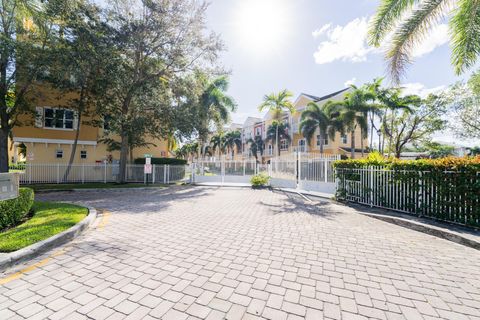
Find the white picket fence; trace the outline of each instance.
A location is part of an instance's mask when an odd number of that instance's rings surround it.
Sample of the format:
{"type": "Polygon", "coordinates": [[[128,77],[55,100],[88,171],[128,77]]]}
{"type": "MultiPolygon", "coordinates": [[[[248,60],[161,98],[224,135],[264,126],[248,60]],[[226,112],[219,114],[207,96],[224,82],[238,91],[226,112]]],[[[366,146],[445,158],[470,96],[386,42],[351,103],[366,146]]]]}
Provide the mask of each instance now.
{"type": "MultiPolygon", "coordinates": [[[[66,172],[68,168],[68,164],[26,164],[24,170],[20,175],[20,184],[49,184],[72,183],[107,183],[116,182],[119,172],[119,165],[105,164],[73,164],[67,176],[66,172]]],[[[144,165],[132,165],[128,164],[126,168],[126,182],[139,183],[168,184],[188,180],[190,177],[190,167],[183,165],[152,165],[152,174],[148,175],[144,174],[144,165]]]]}
{"type": "Polygon", "coordinates": [[[337,199],[406,213],[413,214],[456,223],[480,227],[480,172],[458,171],[432,171],[410,170],[394,170],[382,167],[370,167],[366,168],[336,168],[336,175],[337,182],[336,191],[337,199]]]}

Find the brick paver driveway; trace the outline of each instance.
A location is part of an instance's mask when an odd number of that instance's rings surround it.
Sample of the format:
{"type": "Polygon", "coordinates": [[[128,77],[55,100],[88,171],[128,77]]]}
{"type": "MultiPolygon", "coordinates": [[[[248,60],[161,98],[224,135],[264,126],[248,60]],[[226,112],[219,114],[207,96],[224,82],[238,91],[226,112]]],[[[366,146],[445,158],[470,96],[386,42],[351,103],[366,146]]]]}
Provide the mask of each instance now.
{"type": "MultiPolygon", "coordinates": [[[[82,319],[230,319],[408,319],[480,319],[480,253],[473,249],[356,214],[353,210],[327,203],[309,203],[298,197],[278,192],[231,188],[175,188],[166,190],[89,192],[45,195],[48,199],[80,200],[112,213],[99,218],[98,225],[63,248],[61,252],[0,287],[0,319],[21,318],[82,319]]],[[[47,255],[33,261],[42,261],[47,255]]]]}

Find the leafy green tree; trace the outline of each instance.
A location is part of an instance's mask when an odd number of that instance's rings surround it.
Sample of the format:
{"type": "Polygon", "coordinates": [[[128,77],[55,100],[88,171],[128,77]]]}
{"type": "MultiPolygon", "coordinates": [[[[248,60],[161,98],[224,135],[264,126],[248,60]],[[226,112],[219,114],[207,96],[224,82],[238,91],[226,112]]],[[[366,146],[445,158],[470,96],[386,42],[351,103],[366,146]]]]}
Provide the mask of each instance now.
{"type": "Polygon", "coordinates": [[[277,154],[279,157],[281,153],[281,140],[285,140],[289,143],[291,142],[291,138],[289,134],[289,125],[286,123],[280,122],[276,120],[272,122],[272,123],[268,128],[266,134],[266,141],[270,142],[276,146],[277,154]]]}
{"type": "Polygon", "coordinates": [[[265,146],[265,144],[261,136],[258,135],[253,138],[254,139],[250,138],[247,142],[250,146],[250,150],[252,154],[253,154],[255,158],[257,163],[259,162],[258,157],[259,153],[261,158],[260,162],[263,162],[263,157],[265,146]]]}
{"type": "Polygon", "coordinates": [[[327,136],[333,141],[337,132],[342,132],[343,128],[343,124],[338,118],[339,112],[334,108],[326,106],[321,107],[317,104],[311,101],[301,115],[300,130],[310,145],[312,139],[318,130],[320,137],[320,153],[323,153],[324,149],[324,141],[327,136]]]}
{"type": "Polygon", "coordinates": [[[32,113],[32,102],[35,97],[34,85],[38,79],[45,75],[52,61],[49,51],[59,35],[59,30],[55,27],[53,22],[58,13],[55,5],[56,1],[45,2],[37,0],[9,0],[0,2],[0,172],[8,172],[8,140],[12,133],[12,129],[16,126],[22,125],[17,117],[24,113],[32,113]]]}
{"type": "Polygon", "coordinates": [[[395,83],[399,83],[407,65],[412,62],[412,54],[417,44],[423,41],[432,27],[442,19],[450,18],[450,29],[452,53],[452,63],[456,74],[460,74],[469,68],[475,65],[480,51],[480,36],[478,31],[480,27],[480,5],[477,0],[382,0],[373,19],[369,32],[369,44],[379,47],[388,36],[393,33],[386,55],[391,76],[395,83]]]}
{"type": "Polygon", "coordinates": [[[83,0],[71,0],[68,6],[64,7],[57,23],[62,29],[62,34],[55,47],[51,49],[51,55],[55,60],[50,67],[44,83],[49,83],[60,96],[64,97],[62,107],[71,110],[75,110],[76,115],[75,136],[67,168],[63,178],[67,181],[75,156],[81,129],[82,117],[89,114],[97,99],[105,93],[105,87],[102,77],[103,67],[106,63],[105,59],[108,55],[108,47],[105,39],[108,34],[108,28],[102,20],[99,8],[83,0]],[[72,93],[76,93],[73,98],[65,100],[72,93]]]}
{"type": "MultiPolygon", "coordinates": [[[[272,113],[274,119],[278,122],[280,122],[283,114],[286,110],[292,114],[295,112],[295,109],[291,99],[293,97],[293,93],[285,89],[277,93],[272,93],[268,95],[265,95],[262,103],[258,108],[260,112],[267,110],[272,113]]],[[[275,141],[279,141],[279,131],[278,133],[279,125],[274,127],[278,130],[276,132],[275,141]]],[[[278,155],[280,155],[280,149],[277,150],[278,155]]]]}
{"type": "Polygon", "coordinates": [[[119,182],[125,182],[125,171],[129,147],[129,135],[135,134],[153,138],[164,138],[171,134],[178,118],[177,107],[182,106],[183,97],[177,97],[174,90],[178,90],[177,84],[198,70],[204,70],[215,65],[218,53],[223,47],[216,35],[208,33],[205,26],[205,4],[188,0],[168,0],[160,1],[140,0],[139,6],[131,7],[128,3],[118,2],[108,12],[108,23],[114,29],[110,44],[111,52],[107,68],[109,72],[105,79],[108,83],[108,92],[98,104],[99,113],[112,116],[111,131],[119,135],[121,140],[119,182]]]}
{"type": "Polygon", "coordinates": [[[424,143],[429,140],[432,134],[445,128],[446,124],[444,117],[446,113],[446,100],[434,95],[431,95],[425,99],[412,103],[408,109],[403,109],[387,116],[385,121],[383,130],[391,142],[388,151],[393,153],[398,159],[407,144],[413,144],[424,143]]]}
{"type": "Polygon", "coordinates": [[[428,152],[430,157],[433,158],[443,158],[454,155],[454,150],[456,149],[452,146],[447,145],[436,142],[428,141],[427,140],[424,144],[424,149],[428,152]]]}

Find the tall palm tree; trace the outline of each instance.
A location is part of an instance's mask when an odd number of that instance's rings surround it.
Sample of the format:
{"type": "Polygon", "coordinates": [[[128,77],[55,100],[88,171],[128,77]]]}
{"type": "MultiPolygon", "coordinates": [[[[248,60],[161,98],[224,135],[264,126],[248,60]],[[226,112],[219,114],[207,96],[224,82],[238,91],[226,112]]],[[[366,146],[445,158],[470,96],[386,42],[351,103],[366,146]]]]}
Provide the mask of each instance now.
{"type": "Polygon", "coordinates": [[[225,139],[225,135],[224,137],[223,133],[219,133],[211,137],[210,143],[214,154],[218,149],[219,155],[219,156],[225,153],[224,145],[225,139]]]}
{"type": "Polygon", "coordinates": [[[366,90],[352,86],[353,91],[346,94],[343,100],[339,101],[328,101],[325,106],[328,108],[337,109],[338,111],[335,116],[336,120],[343,125],[345,131],[349,132],[351,136],[351,159],[355,158],[355,153],[356,141],[355,133],[358,127],[361,129],[361,140],[362,154],[363,152],[363,141],[368,135],[368,122],[367,115],[373,106],[370,102],[372,97],[370,95],[366,90]]]}
{"type": "Polygon", "coordinates": [[[250,146],[250,149],[255,158],[257,163],[259,162],[258,159],[258,155],[260,152],[261,160],[260,162],[263,162],[263,157],[265,144],[261,136],[258,135],[253,138],[255,139],[250,138],[247,142],[250,146]]]}
{"type": "Polygon", "coordinates": [[[225,135],[224,143],[224,147],[228,152],[229,153],[231,152],[232,159],[233,159],[235,151],[235,146],[237,150],[238,153],[240,149],[241,151],[242,145],[241,132],[237,130],[235,131],[231,131],[226,134],[225,135]]]}
{"type": "MultiPolygon", "coordinates": [[[[280,122],[284,111],[289,111],[292,115],[295,111],[295,109],[291,99],[293,97],[293,93],[285,89],[276,94],[277,93],[272,93],[268,95],[264,96],[264,100],[258,108],[260,112],[267,110],[271,111],[273,114],[273,118],[278,122],[280,122]]],[[[276,126],[276,130],[275,141],[279,141],[279,131],[278,133],[279,126],[276,126]]],[[[277,150],[278,154],[280,155],[280,150],[277,150]]]]}
{"type": "Polygon", "coordinates": [[[300,125],[300,130],[310,145],[312,139],[317,131],[318,130],[320,137],[319,141],[320,145],[320,152],[323,153],[324,149],[324,141],[326,137],[330,137],[330,139],[334,141],[336,132],[342,130],[341,122],[334,117],[339,112],[335,113],[335,108],[325,108],[325,106],[321,107],[317,104],[313,102],[310,102],[302,113],[300,125]]]}
{"type": "Polygon", "coordinates": [[[226,94],[229,86],[228,76],[222,76],[217,78],[216,78],[209,82],[207,82],[204,90],[200,97],[200,103],[202,111],[200,115],[203,119],[202,127],[199,131],[200,138],[202,141],[202,149],[204,149],[204,144],[207,143],[207,136],[208,136],[211,123],[212,120],[218,128],[228,122],[230,118],[230,113],[235,111],[237,106],[235,100],[230,96],[226,94]]]}
{"type": "Polygon", "coordinates": [[[456,74],[460,74],[470,67],[474,66],[480,53],[480,4],[479,0],[382,0],[371,24],[369,32],[369,44],[379,47],[385,39],[389,38],[393,31],[393,36],[386,55],[390,73],[394,82],[398,84],[407,64],[412,61],[412,54],[416,45],[426,37],[433,26],[444,18],[449,18],[450,36],[450,42],[452,49],[452,63],[456,74]]]}
{"type": "Polygon", "coordinates": [[[277,154],[279,157],[280,155],[280,144],[281,140],[285,140],[289,143],[291,142],[291,138],[288,131],[289,127],[288,123],[283,123],[278,121],[274,121],[271,123],[273,124],[268,127],[266,134],[266,141],[270,141],[271,142],[276,146],[277,154]]]}

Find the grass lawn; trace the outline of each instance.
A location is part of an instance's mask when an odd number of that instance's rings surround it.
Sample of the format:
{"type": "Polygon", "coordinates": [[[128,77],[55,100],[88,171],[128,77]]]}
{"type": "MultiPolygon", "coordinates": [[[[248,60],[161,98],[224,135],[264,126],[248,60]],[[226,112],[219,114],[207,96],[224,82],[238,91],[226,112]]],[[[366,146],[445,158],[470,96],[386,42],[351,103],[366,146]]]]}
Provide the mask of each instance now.
{"type": "Polygon", "coordinates": [[[36,190],[34,191],[45,190],[61,190],[84,189],[99,189],[122,188],[129,188],[150,187],[163,187],[157,184],[153,185],[151,184],[147,185],[139,183],[126,184],[108,183],[88,183],[82,184],[47,184],[27,185],[25,186],[36,190]]]}
{"type": "Polygon", "coordinates": [[[83,207],[68,204],[48,202],[35,202],[33,208],[35,213],[30,219],[17,226],[0,233],[0,252],[12,252],[30,245],[50,237],[67,229],[79,222],[88,215],[88,209],[83,207]]]}

